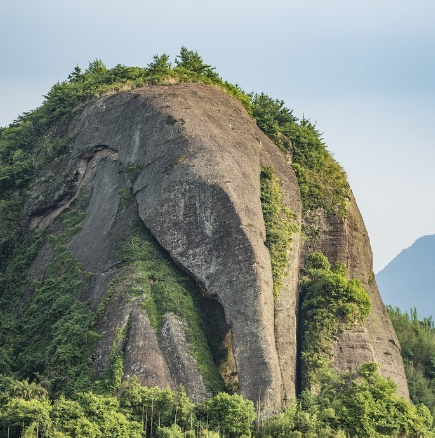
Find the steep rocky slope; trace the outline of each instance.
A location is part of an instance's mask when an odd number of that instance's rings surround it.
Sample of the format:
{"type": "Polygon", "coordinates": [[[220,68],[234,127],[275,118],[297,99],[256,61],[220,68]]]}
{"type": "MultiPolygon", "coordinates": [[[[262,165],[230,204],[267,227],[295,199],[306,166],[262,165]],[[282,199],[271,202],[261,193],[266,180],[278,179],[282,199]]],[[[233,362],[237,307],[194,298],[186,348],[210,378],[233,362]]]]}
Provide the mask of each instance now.
{"type": "Polygon", "coordinates": [[[373,273],[372,255],[368,235],[353,195],[350,200],[345,218],[341,219],[321,211],[309,213],[304,221],[311,231],[316,230],[314,239],[308,240],[304,247],[303,256],[319,250],[327,256],[331,263],[339,261],[345,263],[348,267],[348,276],[360,279],[371,298],[372,309],[366,321],[366,327],[355,327],[340,334],[338,340],[333,344],[334,362],[338,369],[355,369],[363,362],[373,361],[379,363],[381,373],[385,376],[389,376],[397,383],[399,394],[409,397],[406,379],[400,354],[400,346],[385,307],[380,297],[373,273]]]}
{"type": "MultiPolygon", "coordinates": [[[[379,363],[381,373],[397,381],[400,394],[407,396],[407,387],[397,339],[379,295],[372,272],[372,256],[366,230],[354,199],[349,200],[345,219],[318,210],[302,214],[299,186],[288,158],[260,130],[238,102],[218,88],[196,84],[180,84],[171,86],[154,86],[104,97],[80,109],[64,128],[71,139],[69,153],[55,160],[33,185],[26,207],[29,230],[46,230],[44,241],[29,269],[32,281],[38,282],[27,290],[21,305],[31,302],[46,287],[48,273],[57,256],[72,257],[80,266],[78,277],[84,283],[78,293],[81,302],[89,303],[98,316],[94,330],[101,336],[90,348],[91,365],[97,379],[104,379],[109,369],[116,374],[117,358],[122,358],[121,373],[126,378],[136,374],[142,384],[174,387],[182,383],[191,399],[197,401],[222,388],[235,389],[246,398],[260,402],[265,412],[277,411],[295,393],[298,382],[297,361],[298,292],[299,270],[308,254],[319,249],[333,262],[342,261],[348,265],[350,276],[361,280],[372,299],[372,310],[365,327],[356,326],[341,334],[333,346],[334,364],[340,370],[355,369],[363,362],[373,360],[379,363]],[[274,299],[270,254],[265,245],[266,233],[260,198],[260,172],[264,166],[273,168],[278,176],[285,206],[290,208],[299,231],[293,235],[287,275],[278,298],[274,299]],[[68,228],[70,211],[79,215],[73,233],[68,228]]],[[[59,276],[67,269],[63,266],[57,269],[59,276]]]]}

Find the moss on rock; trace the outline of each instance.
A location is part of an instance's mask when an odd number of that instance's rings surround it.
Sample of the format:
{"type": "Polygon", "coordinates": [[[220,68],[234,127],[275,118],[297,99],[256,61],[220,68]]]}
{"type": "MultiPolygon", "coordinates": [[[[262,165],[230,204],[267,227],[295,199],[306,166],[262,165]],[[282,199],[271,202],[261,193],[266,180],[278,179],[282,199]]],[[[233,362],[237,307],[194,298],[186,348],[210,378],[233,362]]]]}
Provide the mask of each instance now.
{"type": "Polygon", "coordinates": [[[280,186],[279,179],[272,167],[263,167],[261,171],[261,201],[263,214],[266,230],[266,245],[269,250],[271,260],[273,283],[273,290],[274,298],[278,298],[283,285],[284,280],[288,274],[289,254],[291,250],[292,239],[292,235],[299,230],[295,222],[295,214],[287,207],[283,204],[283,195],[280,186]]]}
{"type": "Polygon", "coordinates": [[[302,348],[301,355],[302,375],[304,386],[309,388],[315,386],[320,372],[330,366],[332,353],[331,346],[339,331],[343,331],[355,324],[363,324],[371,309],[371,299],[358,279],[347,279],[347,266],[343,263],[337,263],[332,268],[326,257],[321,252],[315,252],[307,257],[301,283],[302,303],[301,309],[302,331],[302,348]]]}

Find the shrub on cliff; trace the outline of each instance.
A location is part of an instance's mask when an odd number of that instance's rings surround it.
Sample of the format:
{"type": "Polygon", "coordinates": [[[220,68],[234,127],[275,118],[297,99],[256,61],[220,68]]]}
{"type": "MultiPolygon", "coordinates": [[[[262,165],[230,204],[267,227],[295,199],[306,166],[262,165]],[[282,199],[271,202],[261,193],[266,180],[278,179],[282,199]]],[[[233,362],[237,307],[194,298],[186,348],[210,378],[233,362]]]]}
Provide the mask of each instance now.
{"type": "Polygon", "coordinates": [[[337,263],[332,269],[328,260],[323,254],[316,252],[308,256],[306,260],[301,284],[302,302],[301,310],[302,330],[302,351],[301,355],[303,376],[307,387],[316,386],[319,372],[328,367],[331,359],[331,344],[339,332],[348,328],[354,324],[362,324],[365,318],[369,314],[371,307],[370,298],[364,289],[360,281],[356,279],[347,280],[347,267],[342,263],[337,263]]]}
{"type": "Polygon", "coordinates": [[[266,230],[266,245],[269,250],[271,261],[273,284],[273,294],[275,299],[278,298],[283,285],[284,280],[288,274],[289,254],[291,250],[292,237],[298,230],[296,223],[296,215],[289,208],[284,205],[283,200],[284,196],[281,190],[279,179],[272,167],[263,167],[260,174],[261,188],[261,200],[263,216],[266,230]]]}
{"type": "Polygon", "coordinates": [[[299,121],[293,114],[292,110],[285,107],[283,101],[273,99],[263,93],[251,95],[252,114],[258,125],[283,151],[292,153],[292,166],[296,174],[301,192],[303,210],[307,211],[321,208],[333,215],[345,216],[347,203],[350,196],[350,190],[345,173],[341,167],[332,157],[328,151],[319,132],[312,123],[304,118],[299,121]]]}

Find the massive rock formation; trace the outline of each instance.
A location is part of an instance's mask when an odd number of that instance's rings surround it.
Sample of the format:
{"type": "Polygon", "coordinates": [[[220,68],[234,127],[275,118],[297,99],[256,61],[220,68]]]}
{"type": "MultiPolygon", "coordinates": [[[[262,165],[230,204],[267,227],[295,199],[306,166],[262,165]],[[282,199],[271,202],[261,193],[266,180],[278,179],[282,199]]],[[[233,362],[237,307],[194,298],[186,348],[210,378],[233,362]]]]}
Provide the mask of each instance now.
{"type": "Polygon", "coordinates": [[[348,273],[350,277],[359,279],[370,296],[372,309],[366,321],[366,327],[355,327],[339,335],[339,339],[333,344],[334,362],[338,369],[355,369],[363,362],[373,361],[379,364],[381,374],[392,378],[398,384],[398,394],[409,398],[407,383],[400,354],[400,346],[384,304],[381,299],[375,280],[373,270],[373,258],[368,235],[354,197],[351,197],[344,220],[321,211],[310,212],[305,219],[305,224],[315,231],[316,238],[307,241],[304,247],[303,257],[314,251],[320,251],[327,256],[331,263],[344,262],[348,267],[348,273]]]}
{"type": "MultiPolygon", "coordinates": [[[[185,322],[170,311],[158,329],[146,309],[147,289],[132,293],[131,280],[123,269],[126,262],[119,254],[119,245],[139,220],[164,250],[168,259],[188,274],[198,307],[211,309],[215,318],[202,324],[208,340],[217,333],[221,347],[226,349],[226,357],[218,365],[226,383],[237,385],[240,394],[254,401],[260,401],[265,412],[277,411],[297,390],[297,330],[299,270],[306,255],[314,250],[321,250],[332,262],[343,261],[349,266],[349,275],[361,280],[372,298],[372,310],[366,327],[355,327],[342,334],[333,347],[335,366],[339,369],[355,368],[366,360],[378,361],[382,375],[392,377],[398,384],[400,393],[407,396],[407,387],[397,339],[376,287],[372,273],[372,256],[366,231],[354,200],[349,200],[347,216],[343,219],[318,210],[302,218],[299,188],[288,159],[259,129],[240,104],[219,88],[196,84],[180,84],[171,86],[155,86],[104,97],[82,108],[66,128],[73,138],[70,153],[52,164],[56,177],[41,179],[33,188],[27,206],[30,229],[49,228],[51,234],[57,234],[56,217],[73,204],[86,213],[81,230],[68,241],[67,248],[93,277],[80,298],[102,313],[96,330],[102,335],[92,354],[93,366],[97,375],[109,367],[113,350],[124,349],[124,373],[126,377],[137,375],[142,384],[174,387],[183,384],[192,400],[199,401],[210,394],[201,366],[191,353],[192,336],[185,322]],[[260,173],[262,165],[273,167],[279,178],[285,204],[296,214],[299,231],[302,220],[311,229],[316,229],[316,238],[302,239],[302,231],[294,234],[286,281],[278,299],[273,299],[270,255],[265,245],[265,230],[260,199],[260,173]],[[117,334],[120,330],[129,334],[121,339],[117,334]]],[[[31,267],[34,278],[40,278],[54,251],[48,238],[31,267]]],[[[152,287],[155,280],[151,275],[147,280],[152,287]]]]}

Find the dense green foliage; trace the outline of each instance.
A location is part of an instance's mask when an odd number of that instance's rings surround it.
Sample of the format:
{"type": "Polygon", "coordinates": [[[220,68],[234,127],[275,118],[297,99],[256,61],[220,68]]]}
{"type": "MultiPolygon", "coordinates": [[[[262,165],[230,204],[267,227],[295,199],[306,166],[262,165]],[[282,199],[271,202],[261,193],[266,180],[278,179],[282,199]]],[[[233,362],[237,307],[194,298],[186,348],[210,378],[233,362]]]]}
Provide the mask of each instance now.
{"type": "Polygon", "coordinates": [[[255,416],[252,402],[243,400],[240,396],[221,393],[196,407],[188,399],[182,386],[176,390],[141,387],[134,378],[122,385],[119,392],[119,397],[97,394],[90,391],[76,393],[73,399],[62,396],[56,399],[50,399],[46,390],[39,384],[19,381],[0,375],[0,436],[15,438],[21,437],[34,438],[117,438],[164,437],[181,438],[187,435],[191,437],[207,436],[219,438],[219,431],[225,436],[234,437],[250,433],[255,416]]]}
{"type": "Polygon", "coordinates": [[[362,324],[365,317],[369,314],[371,307],[370,298],[364,289],[360,281],[356,279],[347,279],[347,268],[345,264],[337,263],[332,269],[326,257],[321,252],[315,252],[308,256],[305,263],[301,284],[302,302],[301,310],[302,330],[302,347],[301,358],[304,383],[306,387],[316,387],[319,373],[329,366],[331,358],[331,343],[339,333],[355,324],[362,324]]]}
{"type": "Polygon", "coordinates": [[[188,398],[182,386],[175,391],[171,391],[169,388],[163,389],[142,387],[137,383],[137,379],[134,378],[122,385],[120,393],[119,400],[122,407],[130,413],[131,417],[142,425],[142,429],[152,436],[160,427],[169,427],[175,424],[186,430],[193,427],[194,417],[194,405],[188,398]]]}
{"type": "Polygon", "coordinates": [[[250,434],[255,417],[254,405],[252,401],[245,400],[240,396],[236,394],[231,395],[226,393],[220,393],[203,403],[198,409],[199,417],[208,421],[209,428],[220,432],[224,436],[233,437],[250,434]]]}
{"type": "Polygon", "coordinates": [[[119,401],[114,397],[94,394],[90,392],[78,393],[73,401],[62,396],[55,400],[50,400],[47,393],[43,387],[26,381],[18,381],[0,376],[0,436],[15,438],[22,437],[43,437],[64,438],[71,437],[82,438],[124,437],[139,438],[143,436],[141,425],[131,419],[128,412],[124,414],[121,409],[119,401]]]}
{"type": "Polygon", "coordinates": [[[251,96],[252,113],[259,127],[285,152],[291,148],[293,151],[292,166],[295,171],[301,193],[303,210],[307,211],[321,208],[334,215],[344,216],[346,212],[346,205],[350,195],[350,189],[344,171],[332,157],[327,150],[318,131],[315,126],[305,119],[299,120],[293,116],[292,111],[285,107],[283,101],[274,100],[262,93],[251,96]]]}
{"type": "Polygon", "coordinates": [[[47,232],[34,232],[16,248],[15,255],[7,265],[1,278],[2,292],[0,299],[1,319],[0,340],[2,355],[0,363],[7,370],[20,378],[36,378],[47,383],[52,394],[63,393],[70,394],[90,386],[90,369],[88,363],[91,348],[99,336],[92,330],[94,315],[88,304],[79,300],[80,294],[90,279],[90,275],[84,272],[80,263],[75,260],[70,252],[66,251],[66,244],[81,228],[80,223],[84,218],[84,213],[75,209],[62,214],[57,221],[61,226],[61,231],[48,237],[54,248],[52,261],[46,266],[43,279],[39,281],[32,280],[29,275],[30,263],[46,237],[47,232]]]}
{"type": "Polygon", "coordinates": [[[387,308],[401,346],[401,353],[404,363],[411,400],[415,403],[424,403],[431,411],[435,416],[435,325],[431,318],[418,319],[417,313],[415,308],[409,312],[402,313],[399,308],[393,308],[389,305],[387,308]]]}
{"type": "Polygon", "coordinates": [[[261,200],[263,216],[266,230],[266,245],[270,252],[273,282],[273,293],[275,298],[278,298],[283,285],[284,280],[288,274],[288,266],[289,254],[291,250],[292,236],[298,229],[295,222],[296,216],[283,202],[283,195],[280,186],[279,180],[273,168],[269,167],[263,167],[261,171],[261,200]]]}
{"type": "Polygon", "coordinates": [[[206,437],[213,438],[251,436],[262,438],[341,438],[434,437],[428,430],[432,422],[431,414],[424,405],[414,406],[396,395],[396,385],[389,379],[384,379],[378,374],[376,363],[364,364],[354,375],[347,373],[339,375],[330,371],[321,373],[319,391],[315,394],[305,390],[297,400],[290,400],[289,405],[283,412],[266,419],[258,417],[254,428],[255,412],[253,403],[239,396],[221,393],[196,406],[191,403],[182,387],[175,390],[141,387],[134,378],[122,385],[118,397],[96,394],[90,391],[77,393],[72,400],[63,396],[51,400],[42,385],[0,376],[0,435],[12,438],[24,437],[31,438],[101,438],[112,437],[127,438],[152,437],[163,438],[206,437]]]}
{"type": "Polygon", "coordinates": [[[293,403],[281,414],[268,420],[263,426],[263,434],[277,438],[345,438],[349,437],[356,438],[414,437],[433,436],[427,429],[432,425],[432,417],[427,408],[423,405],[417,407],[396,395],[396,384],[390,379],[384,379],[379,375],[375,362],[362,365],[356,374],[345,373],[339,374],[326,370],[319,374],[319,386],[316,395],[306,390],[302,392],[297,403],[293,403]]]}
{"type": "Polygon", "coordinates": [[[31,263],[36,256],[40,248],[44,241],[45,236],[42,232],[30,234],[15,250],[14,258],[5,266],[0,279],[0,292],[1,290],[0,303],[1,314],[0,323],[0,369],[10,373],[15,366],[16,360],[16,349],[15,345],[19,331],[19,322],[14,311],[18,305],[20,299],[27,290],[31,287],[32,283],[28,271],[31,263]],[[16,273],[20,273],[19,277],[16,273]]]}

